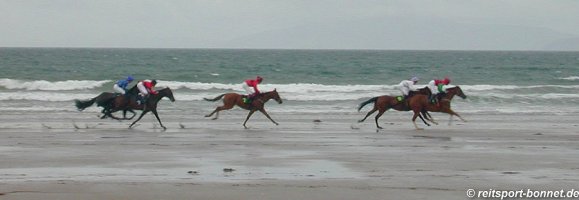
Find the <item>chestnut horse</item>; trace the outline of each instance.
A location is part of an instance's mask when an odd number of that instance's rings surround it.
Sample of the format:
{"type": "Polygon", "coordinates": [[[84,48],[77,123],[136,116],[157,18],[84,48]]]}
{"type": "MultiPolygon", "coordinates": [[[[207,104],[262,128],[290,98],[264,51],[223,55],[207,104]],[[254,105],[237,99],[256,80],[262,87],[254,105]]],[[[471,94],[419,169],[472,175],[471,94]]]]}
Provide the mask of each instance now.
{"type": "Polygon", "coordinates": [[[214,120],[218,119],[219,111],[231,109],[236,105],[239,107],[250,111],[245,120],[243,125],[247,130],[246,123],[254,112],[259,110],[262,113],[275,124],[280,125],[276,122],[269,116],[264,107],[265,104],[268,100],[273,99],[281,105],[282,101],[277,91],[274,89],[273,91],[262,93],[256,96],[251,103],[244,103],[243,98],[247,96],[235,93],[228,93],[220,95],[212,99],[204,98],[204,100],[209,101],[216,101],[222,99],[224,104],[225,105],[217,107],[212,113],[204,116],[209,117],[216,113],[216,117],[212,118],[214,120]]]}
{"type": "MultiPolygon", "coordinates": [[[[391,108],[395,110],[402,111],[409,111],[412,109],[406,103],[410,101],[399,101],[397,96],[392,96],[384,95],[382,96],[374,97],[360,104],[358,108],[358,113],[366,105],[370,103],[374,103],[374,106],[372,110],[368,112],[364,118],[358,121],[360,123],[364,121],[372,114],[378,110],[379,112],[375,117],[375,121],[377,129],[383,129],[378,123],[378,119],[388,110],[391,108]]],[[[410,97],[410,99],[419,94],[430,96],[431,92],[428,87],[425,87],[412,92],[413,96],[410,97]]],[[[428,118],[429,114],[425,111],[423,111],[422,115],[418,115],[426,125],[431,126],[423,118],[428,118]]],[[[433,120],[428,119],[432,122],[433,120]]]]}
{"type": "MultiPolygon", "coordinates": [[[[463,93],[463,92],[459,86],[455,87],[446,89],[446,92],[437,105],[430,102],[429,96],[423,95],[417,95],[410,99],[409,104],[411,108],[414,113],[412,120],[414,125],[417,130],[422,130],[416,124],[415,120],[420,114],[423,110],[434,112],[441,112],[446,113],[450,115],[449,124],[450,125],[452,121],[452,116],[455,115],[461,119],[462,121],[467,122],[461,116],[452,110],[450,105],[451,101],[455,95],[460,97],[464,99],[468,97],[463,93]]],[[[431,118],[430,121],[434,122],[431,118]]]]}

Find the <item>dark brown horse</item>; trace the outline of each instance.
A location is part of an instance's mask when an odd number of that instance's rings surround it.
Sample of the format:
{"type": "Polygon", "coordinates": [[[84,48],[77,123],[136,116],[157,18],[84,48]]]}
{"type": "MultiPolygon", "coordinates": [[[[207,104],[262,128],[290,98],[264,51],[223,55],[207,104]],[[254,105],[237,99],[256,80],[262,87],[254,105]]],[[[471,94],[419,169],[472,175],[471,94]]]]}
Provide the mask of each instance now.
{"type": "Polygon", "coordinates": [[[275,124],[280,125],[276,122],[269,116],[264,107],[265,104],[268,100],[273,99],[281,105],[282,101],[277,91],[274,89],[273,91],[262,93],[256,96],[252,102],[248,104],[249,103],[244,103],[243,98],[247,96],[235,93],[229,93],[223,94],[211,99],[204,98],[205,100],[210,101],[216,101],[222,99],[224,104],[225,105],[217,107],[212,113],[204,116],[209,117],[216,113],[216,116],[212,119],[214,120],[218,119],[219,111],[231,109],[236,105],[239,107],[250,111],[245,120],[243,125],[246,129],[246,123],[254,112],[259,110],[262,113],[275,124]]]}
{"type": "Polygon", "coordinates": [[[452,120],[452,116],[455,115],[461,119],[462,121],[467,122],[461,116],[452,110],[450,105],[451,101],[455,95],[460,97],[464,99],[468,97],[464,93],[459,86],[457,86],[452,88],[446,89],[446,92],[439,102],[439,104],[434,104],[429,101],[429,96],[423,95],[417,95],[410,99],[409,104],[411,108],[414,113],[412,120],[414,125],[417,130],[422,130],[416,124],[415,120],[420,114],[423,110],[434,112],[441,112],[446,113],[450,115],[449,124],[450,125],[452,120]]]}
{"type": "MultiPolygon", "coordinates": [[[[364,121],[372,114],[377,111],[380,111],[375,117],[375,121],[377,129],[383,129],[379,125],[378,120],[387,110],[392,109],[400,111],[409,111],[412,109],[406,103],[410,101],[399,101],[397,96],[392,96],[384,95],[382,96],[374,97],[360,104],[358,108],[358,113],[366,104],[374,103],[373,109],[368,112],[364,118],[358,121],[360,123],[364,121]]],[[[431,93],[428,87],[423,88],[419,89],[413,93],[410,99],[419,94],[425,95],[429,96],[431,93]]],[[[418,115],[426,125],[430,125],[424,119],[422,115],[418,115]]],[[[425,111],[422,113],[424,117],[428,119],[429,114],[425,111]]]]}
{"type": "Polygon", "coordinates": [[[96,103],[97,107],[101,107],[103,108],[101,112],[102,114],[101,119],[108,117],[119,120],[128,120],[132,119],[135,115],[135,114],[134,110],[128,109],[123,110],[123,118],[118,118],[112,115],[112,113],[110,109],[112,106],[113,100],[118,97],[120,97],[124,98],[124,95],[121,95],[117,93],[105,92],[104,92],[91,99],[85,101],[79,100],[75,100],[75,104],[78,110],[81,111],[91,106],[96,103]],[[133,115],[127,119],[126,115],[127,111],[132,113],[133,115]]]}
{"type": "Polygon", "coordinates": [[[162,123],[158,115],[157,110],[157,104],[162,98],[167,97],[173,102],[175,101],[171,88],[165,88],[157,91],[159,92],[155,95],[151,94],[145,104],[139,104],[137,103],[135,95],[116,95],[113,97],[107,96],[102,94],[94,98],[87,101],[83,101],[77,100],[76,103],[78,109],[81,110],[91,105],[96,102],[100,106],[104,107],[103,111],[104,115],[112,118],[119,119],[111,115],[112,113],[122,110],[141,110],[143,111],[137,120],[136,120],[128,127],[130,128],[143,117],[146,113],[151,112],[154,114],[163,129],[167,129],[162,123]]]}

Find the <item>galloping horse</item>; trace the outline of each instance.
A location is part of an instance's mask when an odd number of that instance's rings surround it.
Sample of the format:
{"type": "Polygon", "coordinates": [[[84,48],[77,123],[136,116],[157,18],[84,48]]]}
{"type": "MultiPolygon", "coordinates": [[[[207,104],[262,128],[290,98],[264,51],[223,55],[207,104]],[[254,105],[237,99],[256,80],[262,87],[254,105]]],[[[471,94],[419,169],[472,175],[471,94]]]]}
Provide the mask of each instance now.
{"type": "MultiPolygon", "coordinates": [[[[374,106],[372,110],[368,112],[364,118],[358,121],[360,123],[364,121],[372,114],[377,111],[380,111],[375,117],[375,122],[378,129],[384,129],[378,124],[378,120],[383,114],[383,113],[391,108],[400,111],[410,111],[411,109],[407,104],[406,106],[406,101],[399,101],[396,96],[383,95],[383,96],[374,97],[360,104],[358,108],[358,112],[366,105],[370,103],[374,103],[374,106]]],[[[428,96],[432,93],[428,87],[425,87],[413,92],[414,96],[413,95],[410,99],[419,94],[428,96]]],[[[418,115],[426,125],[430,126],[424,119],[422,115],[418,115]]],[[[425,111],[422,113],[424,117],[428,119],[429,114],[425,111]]]]}
{"type": "Polygon", "coordinates": [[[147,101],[143,104],[139,104],[136,102],[136,98],[127,99],[127,97],[123,95],[120,95],[113,98],[97,98],[102,95],[102,94],[88,101],[83,102],[77,100],[77,106],[79,109],[83,109],[91,105],[96,101],[98,106],[100,102],[104,106],[108,106],[103,111],[105,115],[114,118],[111,114],[114,112],[122,110],[141,110],[143,111],[137,120],[136,120],[128,127],[130,128],[143,117],[146,113],[151,112],[154,114],[163,129],[167,129],[162,123],[158,115],[157,110],[157,104],[162,98],[167,97],[173,102],[175,101],[171,88],[165,88],[158,91],[157,95],[151,94],[147,101]]]}
{"type": "MultiPolygon", "coordinates": [[[[414,125],[417,130],[421,130],[416,124],[415,120],[420,114],[423,110],[434,112],[441,112],[446,113],[450,115],[449,124],[450,125],[452,121],[452,116],[455,115],[461,119],[462,121],[467,122],[462,117],[451,109],[450,103],[454,96],[456,95],[464,99],[468,97],[464,93],[459,86],[457,86],[452,88],[446,89],[446,92],[439,102],[439,104],[433,104],[429,101],[429,97],[425,95],[417,95],[410,99],[409,104],[411,108],[414,113],[412,120],[414,125]]],[[[430,121],[434,122],[433,120],[430,121]]]]}
{"type": "MultiPolygon", "coordinates": [[[[91,106],[95,103],[97,104],[97,107],[101,107],[104,109],[100,112],[104,114],[101,119],[108,117],[119,120],[128,120],[132,119],[135,115],[134,111],[130,109],[123,109],[123,118],[118,118],[112,115],[111,108],[116,99],[126,99],[127,102],[125,95],[121,95],[117,93],[104,92],[91,99],[84,101],[79,100],[75,100],[75,104],[78,110],[81,111],[91,106]],[[130,118],[126,117],[127,110],[133,114],[130,118]]],[[[136,91],[136,89],[131,89],[127,94],[127,96],[131,96],[135,97],[137,93],[131,91],[136,91]]]]}
{"type": "Polygon", "coordinates": [[[209,101],[215,101],[219,100],[223,98],[224,105],[218,107],[211,113],[204,117],[209,117],[216,113],[216,116],[212,119],[214,120],[218,119],[219,111],[231,109],[236,105],[239,107],[250,111],[245,120],[243,125],[247,130],[246,123],[254,112],[258,110],[262,113],[275,124],[280,125],[276,122],[269,116],[264,107],[265,104],[268,100],[273,99],[281,105],[282,101],[277,91],[274,89],[273,91],[262,93],[256,96],[251,103],[244,103],[243,99],[247,95],[242,95],[235,93],[228,93],[220,95],[212,99],[204,98],[204,100],[209,101]]]}

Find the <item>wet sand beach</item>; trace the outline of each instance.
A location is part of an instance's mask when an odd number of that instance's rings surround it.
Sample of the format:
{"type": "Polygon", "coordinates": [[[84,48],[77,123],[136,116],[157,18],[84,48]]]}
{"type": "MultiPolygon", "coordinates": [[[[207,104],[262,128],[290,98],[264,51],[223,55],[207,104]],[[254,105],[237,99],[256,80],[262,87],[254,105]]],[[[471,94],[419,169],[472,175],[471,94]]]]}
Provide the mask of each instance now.
{"type": "Polygon", "coordinates": [[[222,113],[219,120],[206,119],[199,110],[183,113],[159,112],[167,131],[159,128],[152,115],[145,116],[136,128],[127,129],[130,121],[99,120],[96,112],[4,112],[0,118],[0,199],[85,199],[286,199],[290,200],[301,199],[466,199],[466,189],[484,190],[551,189],[577,189],[579,162],[579,121],[576,115],[524,115],[462,114],[469,122],[454,121],[452,126],[447,126],[448,114],[433,114],[440,124],[417,131],[410,122],[411,113],[386,113],[379,121],[384,130],[376,131],[372,117],[363,123],[355,123],[366,113],[278,113],[270,110],[270,115],[281,124],[276,126],[259,113],[249,120],[249,129],[242,128],[245,111],[237,110],[222,113]]]}

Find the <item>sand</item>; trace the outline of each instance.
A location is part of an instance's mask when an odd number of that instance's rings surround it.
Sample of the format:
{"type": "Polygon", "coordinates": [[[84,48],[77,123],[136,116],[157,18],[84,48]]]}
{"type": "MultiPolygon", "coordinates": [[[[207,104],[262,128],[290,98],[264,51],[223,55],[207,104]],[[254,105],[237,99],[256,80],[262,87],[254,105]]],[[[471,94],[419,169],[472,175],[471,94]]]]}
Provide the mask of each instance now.
{"type": "Polygon", "coordinates": [[[579,115],[564,115],[560,116],[504,114],[462,114],[469,122],[454,122],[452,126],[447,125],[448,115],[434,114],[441,124],[417,132],[409,120],[411,113],[386,113],[380,121],[385,130],[376,131],[372,117],[363,123],[356,123],[365,113],[269,113],[281,124],[277,127],[260,114],[256,114],[249,122],[249,130],[242,127],[245,111],[237,110],[225,112],[215,121],[204,118],[200,110],[181,113],[161,111],[160,116],[168,128],[165,132],[157,126],[153,116],[146,116],[134,129],[127,129],[129,121],[99,120],[94,112],[4,112],[0,117],[0,199],[62,199],[136,199],[315,199],[466,199],[466,189],[484,190],[551,189],[578,189],[579,149],[579,115]]]}

